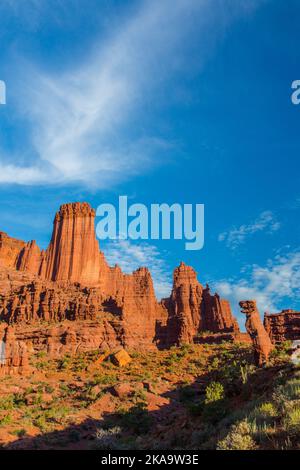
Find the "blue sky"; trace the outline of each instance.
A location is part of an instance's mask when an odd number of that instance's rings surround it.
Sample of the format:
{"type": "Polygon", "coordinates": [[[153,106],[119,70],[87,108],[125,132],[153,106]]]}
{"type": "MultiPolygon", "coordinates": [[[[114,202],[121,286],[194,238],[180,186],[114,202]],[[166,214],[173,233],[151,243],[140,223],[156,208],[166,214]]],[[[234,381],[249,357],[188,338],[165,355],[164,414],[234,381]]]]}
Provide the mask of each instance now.
{"type": "Polygon", "coordinates": [[[291,82],[300,78],[299,27],[300,3],[296,0],[154,0],[149,1],[85,0],[2,0],[0,7],[0,79],[5,80],[7,88],[7,106],[0,106],[0,228],[11,235],[25,240],[35,238],[41,247],[46,247],[51,233],[53,216],[61,202],[88,201],[95,207],[102,202],[117,203],[118,195],[128,195],[131,202],[150,203],[205,203],[205,246],[200,252],[185,251],[183,241],[105,242],[100,244],[111,263],[118,262],[128,271],[146,264],[152,271],[158,295],[165,295],[170,288],[173,268],[182,260],[196,268],[201,281],[231,300],[234,313],[238,315],[238,300],[246,297],[257,298],[261,311],[300,307],[299,289],[300,279],[299,215],[300,209],[299,168],[299,137],[300,107],[291,104],[291,82]]]}

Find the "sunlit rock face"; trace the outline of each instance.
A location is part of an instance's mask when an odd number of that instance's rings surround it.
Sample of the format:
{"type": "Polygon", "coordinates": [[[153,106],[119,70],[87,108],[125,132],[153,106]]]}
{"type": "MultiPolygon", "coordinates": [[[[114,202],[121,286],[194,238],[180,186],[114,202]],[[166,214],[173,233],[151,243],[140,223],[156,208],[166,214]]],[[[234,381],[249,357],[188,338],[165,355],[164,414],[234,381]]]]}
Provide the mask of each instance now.
{"type": "Polygon", "coordinates": [[[300,339],[300,312],[290,309],[285,309],[278,313],[272,314],[265,313],[264,318],[264,324],[265,328],[274,344],[279,343],[283,341],[290,340],[292,341],[300,339]]]}
{"type": "Polygon", "coordinates": [[[99,247],[94,227],[95,212],[88,203],[63,204],[55,215],[51,240],[46,251],[40,250],[35,241],[25,242],[12,238],[0,231],[0,320],[10,325],[15,325],[15,338],[34,352],[43,349],[55,357],[66,352],[73,353],[83,350],[120,346],[139,349],[163,348],[186,342],[193,342],[199,332],[208,330],[213,333],[231,333],[234,337],[239,331],[236,321],[232,315],[229,303],[200,284],[193,268],[181,263],[174,271],[173,288],[169,298],[158,302],[156,298],[150,271],[145,267],[139,268],[131,274],[124,274],[119,266],[110,267],[99,247]]]}
{"type": "Polygon", "coordinates": [[[238,333],[239,329],[238,325],[231,312],[229,302],[219,297],[218,294],[211,295],[209,287],[204,288],[198,281],[196,273],[193,268],[182,263],[174,270],[173,281],[173,287],[171,295],[169,299],[165,300],[165,304],[168,310],[168,334],[170,343],[179,343],[192,342],[197,334],[204,331],[209,331],[213,333],[238,333]]]}

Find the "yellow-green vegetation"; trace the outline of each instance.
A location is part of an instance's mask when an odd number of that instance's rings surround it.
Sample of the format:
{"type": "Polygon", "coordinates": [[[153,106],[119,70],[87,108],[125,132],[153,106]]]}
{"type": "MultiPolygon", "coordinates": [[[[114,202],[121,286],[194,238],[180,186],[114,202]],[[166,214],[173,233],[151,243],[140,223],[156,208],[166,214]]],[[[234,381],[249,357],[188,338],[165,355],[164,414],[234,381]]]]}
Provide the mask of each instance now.
{"type": "Polygon", "coordinates": [[[226,450],[287,449],[298,448],[300,433],[300,372],[289,363],[287,352],[290,344],[284,344],[275,350],[268,367],[259,370],[253,365],[251,348],[247,345],[226,343],[185,345],[164,351],[138,352],[129,350],[132,360],[126,367],[118,368],[109,359],[93,367],[99,356],[98,351],[82,354],[72,357],[68,355],[58,360],[49,360],[44,353],[38,353],[33,362],[38,372],[28,377],[5,377],[0,383],[0,442],[3,447],[40,448],[70,448],[129,449],[222,449],[226,450]]]}

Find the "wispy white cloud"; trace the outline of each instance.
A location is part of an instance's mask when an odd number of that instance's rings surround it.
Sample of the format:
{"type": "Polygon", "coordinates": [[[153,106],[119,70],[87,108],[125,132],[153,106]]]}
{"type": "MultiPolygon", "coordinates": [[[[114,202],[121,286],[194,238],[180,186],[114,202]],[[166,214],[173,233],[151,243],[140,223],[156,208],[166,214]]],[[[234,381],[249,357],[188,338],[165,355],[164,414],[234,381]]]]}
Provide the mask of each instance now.
{"type": "Polygon", "coordinates": [[[290,202],[286,204],[285,208],[289,210],[299,210],[300,208],[300,197],[296,197],[293,201],[290,201],[290,202]]]}
{"type": "Polygon", "coordinates": [[[109,38],[96,40],[92,51],[74,69],[50,75],[23,61],[20,87],[19,106],[26,121],[31,123],[31,134],[32,158],[25,168],[23,155],[20,160],[4,158],[3,153],[0,171],[0,183],[39,184],[54,184],[74,182],[103,187],[146,170],[159,162],[156,156],[173,145],[146,130],[138,130],[140,118],[154,102],[159,102],[169,79],[195,66],[200,70],[208,54],[232,22],[262,2],[261,1],[231,0],[229,9],[225,0],[198,0],[148,0],[143,2],[134,15],[118,24],[118,28],[111,33],[109,38]],[[189,61],[189,46],[197,37],[197,60],[189,61]]]}
{"type": "Polygon", "coordinates": [[[223,296],[230,300],[235,311],[238,311],[238,302],[241,300],[255,299],[262,315],[265,311],[272,312],[278,312],[282,308],[292,308],[300,299],[300,252],[291,252],[285,256],[277,255],[273,260],[269,260],[265,267],[254,265],[245,270],[245,277],[241,279],[222,280],[215,284],[216,290],[223,296]]]}
{"type": "Polygon", "coordinates": [[[139,244],[130,242],[129,240],[112,240],[102,245],[102,248],[109,264],[112,265],[118,264],[125,273],[130,273],[138,268],[142,266],[149,268],[153,281],[156,294],[159,299],[170,295],[172,286],[171,281],[171,275],[170,270],[163,259],[161,254],[155,246],[145,242],[139,244]]]}
{"type": "Polygon", "coordinates": [[[249,224],[244,224],[238,227],[234,227],[228,231],[222,232],[218,237],[219,242],[225,242],[227,247],[234,250],[239,246],[245,242],[248,237],[258,232],[262,232],[271,233],[275,232],[280,229],[280,224],[277,220],[275,215],[270,211],[263,211],[255,221],[249,224]]]}

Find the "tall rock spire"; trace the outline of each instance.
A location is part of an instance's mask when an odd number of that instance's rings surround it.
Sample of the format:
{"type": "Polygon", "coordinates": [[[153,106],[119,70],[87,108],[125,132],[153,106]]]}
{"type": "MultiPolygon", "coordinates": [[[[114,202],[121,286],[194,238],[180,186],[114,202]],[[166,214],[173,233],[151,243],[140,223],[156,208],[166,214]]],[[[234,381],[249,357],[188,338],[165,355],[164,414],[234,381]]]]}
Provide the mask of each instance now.
{"type": "Polygon", "coordinates": [[[78,203],[65,204],[61,206],[55,217],[51,241],[47,250],[45,260],[44,275],[47,280],[79,282],[85,284],[96,284],[99,282],[100,260],[100,255],[99,246],[95,236],[94,220],[95,216],[95,212],[88,203],[78,203]]]}

